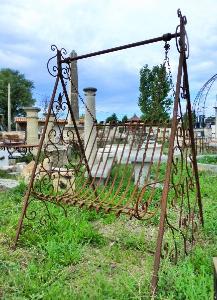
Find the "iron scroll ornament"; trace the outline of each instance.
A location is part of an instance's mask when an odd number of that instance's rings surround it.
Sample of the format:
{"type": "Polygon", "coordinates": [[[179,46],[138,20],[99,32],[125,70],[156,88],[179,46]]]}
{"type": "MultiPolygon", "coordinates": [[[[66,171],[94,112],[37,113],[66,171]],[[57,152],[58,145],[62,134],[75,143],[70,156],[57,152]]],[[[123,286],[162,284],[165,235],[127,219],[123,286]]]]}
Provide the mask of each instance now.
{"type": "Polygon", "coordinates": [[[65,48],[62,48],[59,50],[56,45],[51,45],[51,50],[55,52],[56,52],[55,55],[50,58],[47,63],[47,69],[49,74],[53,77],[57,77],[60,71],[62,75],[62,76],[65,80],[69,80],[70,78],[70,67],[69,63],[67,63],[61,64],[60,61],[65,59],[65,57],[67,54],[67,52],[65,48]]]}
{"type": "Polygon", "coordinates": [[[179,8],[177,11],[177,14],[180,19],[180,23],[176,28],[176,46],[179,53],[183,50],[180,49],[184,49],[184,50],[186,54],[186,59],[190,58],[189,57],[189,42],[187,32],[185,26],[187,24],[187,20],[186,16],[182,16],[181,10],[179,8]],[[182,42],[180,36],[179,38],[177,33],[180,32],[181,23],[183,25],[184,31],[183,33],[184,35],[185,44],[183,45],[181,45],[182,42]]]}

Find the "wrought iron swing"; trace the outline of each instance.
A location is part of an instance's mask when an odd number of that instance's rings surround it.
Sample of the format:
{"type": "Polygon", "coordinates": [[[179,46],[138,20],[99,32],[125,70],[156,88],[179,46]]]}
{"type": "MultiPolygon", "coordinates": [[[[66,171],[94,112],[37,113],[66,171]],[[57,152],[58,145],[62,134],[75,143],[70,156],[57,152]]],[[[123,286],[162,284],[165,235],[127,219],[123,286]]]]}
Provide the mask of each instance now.
{"type": "MultiPolygon", "coordinates": [[[[57,205],[74,205],[103,211],[107,213],[114,212],[117,216],[124,214],[143,220],[149,219],[159,214],[159,225],[151,286],[153,294],[156,289],[165,227],[168,226],[174,236],[177,232],[183,239],[184,250],[186,254],[189,245],[194,243],[197,224],[203,223],[203,215],[195,148],[187,68],[188,44],[185,27],[187,20],[178,9],[178,15],[180,22],[174,34],[169,33],[156,38],[71,58],[65,58],[66,53],[65,49],[58,50],[54,45],[51,49],[57,53],[49,60],[48,65],[53,59],[57,59],[57,64],[48,70],[51,75],[56,78],[46,120],[30,182],[24,200],[23,208],[19,222],[15,241],[16,245],[20,235],[24,220],[28,218],[27,211],[34,200],[40,200],[46,205],[47,201],[57,205]],[[65,81],[71,81],[70,65],[72,61],[152,43],[164,41],[166,54],[164,64],[169,69],[170,81],[171,75],[168,54],[169,46],[168,41],[175,38],[179,56],[179,61],[175,91],[172,121],[150,120],[120,123],[98,123],[87,106],[86,108],[93,120],[93,125],[84,141],[78,129],[70,103],[65,81]],[[73,123],[73,130],[65,126],[56,128],[52,127],[48,130],[51,119],[53,123],[63,114],[67,120],[69,113],[73,123]],[[183,107],[185,107],[188,117],[188,127],[185,126],[183,119],[183,107]],[[175,210],[175,219],[170,217],[170,210],[175,210]],[[61,92],[56,96],[60,84],[61,92]]],[[[175,243],[175,259],[179,252],[175,243]]]]}

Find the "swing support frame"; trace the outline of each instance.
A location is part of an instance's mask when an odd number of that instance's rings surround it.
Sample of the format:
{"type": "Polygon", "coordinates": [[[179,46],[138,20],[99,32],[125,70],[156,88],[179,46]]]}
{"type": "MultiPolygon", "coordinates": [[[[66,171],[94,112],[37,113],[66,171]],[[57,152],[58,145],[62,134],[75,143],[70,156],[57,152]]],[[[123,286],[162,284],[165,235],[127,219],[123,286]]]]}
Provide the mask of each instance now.
{"type": "MultiPolygon", "coordinates": [[[[92,180],[92,176],[88,162],[73,112],[66,87],[65,80],[67,77],[67,66],[73,61],[75,61],[122,50],[159,42],[162,41],[167,42],[173,39],[176,39],[176,44],[179,54],[179,60],[174,99],[173,115],[172,119],[170,136],[169,141],[168,158],[166,166],[166,171],[161,200],[160,201],[160,218],[158,232],[155,255],[154,256],[154,264],[151,285],[151,290],[153,295],[156,293],[162,248],[163,239],[165,230],[165,224],[167,221],[167,201],[170,184],[173,163],[174,147],[174,143],[176,138],[178,122],[178,115],[180,94],[182,89],[183,98],[186,100],[186,104],[189,126],[189,138],[191,146],[191,159],[195,182],[199,220],[200,224],[204,223],[198,171],[196,157],[196,151],[194,138],[193,125],[190,96],[187,65],[188,51],[188,47],[187,36],[185,26],[187,22],[186,17],[182,15],[180,10],[178,10],[178,15],[180,22],[174,34],[168,33],[159,37],[121,46],[87,54],[74,57],[63,57],[66,53],[65,49],[58,50],[54,45],[50,48],[57,53],[48,62],[48,66],[52,59],[56,58],[57,64],[52,69],[52,73],[48,67],[49,74],[56,78],[53,91],[48,108],[45,124],[39,145],[30,181],[24,199],[23,206],[16,233],[14,247],[16,247],[19,237],[21,233],[29,202],[35,179],[35,175],[40,158],[40,154],[43,148],[45,138],[48,127],[49,120],[57,91],[58,85],[60,83],[64,94],[74,128],[77,140],[86,168],[89,179],[92,180]]],[[[92,187],[95,193],[97,193],[94,183],[92,187]]]]}

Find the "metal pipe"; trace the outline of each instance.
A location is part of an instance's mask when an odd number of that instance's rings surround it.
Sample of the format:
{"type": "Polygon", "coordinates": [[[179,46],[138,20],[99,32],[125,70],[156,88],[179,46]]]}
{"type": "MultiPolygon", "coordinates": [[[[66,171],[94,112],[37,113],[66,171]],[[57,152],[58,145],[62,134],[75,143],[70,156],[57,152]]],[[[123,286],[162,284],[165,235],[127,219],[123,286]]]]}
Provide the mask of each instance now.
{"type": "Polygon", "coordinates": [[[61,59],[61,63],[69,63],[73,61],[91,57],[109,53],[127,49],[140,46],[157,42],[162,41],[169,41],[174,38],[176,38],[180,36],[180,33],[176,33],[172,34],[170,32],[159,37],[145,40],[138,42],[133,43],[120,46],[99,51],[74,57],[69,57],[62,60],[61,59]]]}

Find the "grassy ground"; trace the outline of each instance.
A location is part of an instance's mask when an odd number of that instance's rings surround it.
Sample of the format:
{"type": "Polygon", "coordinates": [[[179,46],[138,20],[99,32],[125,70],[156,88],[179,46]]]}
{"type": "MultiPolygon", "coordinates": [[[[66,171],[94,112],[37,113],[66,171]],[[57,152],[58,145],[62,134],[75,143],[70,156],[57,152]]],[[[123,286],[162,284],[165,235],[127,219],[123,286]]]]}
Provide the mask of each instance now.
{"type": "MultiPolygon", "coordinates": [[[[153,260],[154,241],[153,237],[156,233],[156,228],[141,221],[128,219],[124,217],[117,219],[112,215],[105,215],[72,207],[68,210],[68,218],[64,218],[63,209],[52,207],[51,209],[56,218],[52,223],[45,224],[46,212],[41,203],[36,204],[36,210],[41,211],[37,215],[41,220],[41,226],[34,226],[33,229],[26,228],[15,251],[11,249],[18,218],[21,208],[21,200],[26,187],[22,184],[17,188],[8,192],[0,192],[0,298],[5,299],[150,299],[148,292],[153,260]]],[[[217,255],[217,228],[216,224],[217,216],[217,176],[212,174],[200,173],[201,188],[204,206],[205,226],[200,232],[197,243],[190,255],[180,260],[177,265],[173,265],[167,258],[162,260],[159,284],[159,289],[157,299],[193,299],[213,299],[212,285],[212,257],[217,255]]]]}
{"type": "Polygon", "coordinates": [[[198,159],[199,164],[200,163],[209,164],[217,164],[217,156],[215,155],[205,155],[201,157],[198,159]]]}

